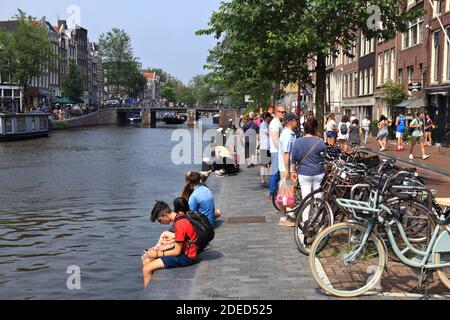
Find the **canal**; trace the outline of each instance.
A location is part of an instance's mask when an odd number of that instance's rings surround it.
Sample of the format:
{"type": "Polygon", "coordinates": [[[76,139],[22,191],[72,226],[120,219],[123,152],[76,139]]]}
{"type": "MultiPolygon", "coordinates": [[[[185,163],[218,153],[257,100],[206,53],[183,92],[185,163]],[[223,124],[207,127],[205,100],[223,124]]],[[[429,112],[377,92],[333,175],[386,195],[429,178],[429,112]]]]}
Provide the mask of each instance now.
{"type": "Polygon", "coordinates": [[[149,222],[150,211],[156,199],[171,202],[180,195],[186,170],[200,170],[199,165],[173,166],[171,159],[171,151],[176,142],[171,142],[172,128],[147,129],[133,126],[123,127],[108,126],[66,131],[52,132],[49,138],[0,144],[0,299],[137,299],[143,290],[140,257],[144,249],[153,246],[160,233],[168,228],[149,222]],[[66,272],[71,265],[81,269],[81,290],[69,290],[66,284],[69,276],[66,272]]]}

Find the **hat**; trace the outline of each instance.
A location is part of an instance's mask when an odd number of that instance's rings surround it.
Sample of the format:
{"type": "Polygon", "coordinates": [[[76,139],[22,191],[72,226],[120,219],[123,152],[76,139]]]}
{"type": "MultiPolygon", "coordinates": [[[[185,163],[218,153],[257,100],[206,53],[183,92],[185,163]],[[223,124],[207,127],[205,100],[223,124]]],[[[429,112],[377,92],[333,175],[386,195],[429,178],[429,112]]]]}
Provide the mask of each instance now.
{"type": "Polygon", "coordinates": [[[298,119],[297,115],[293,113],[288,113],[290,114],[286,114],[284,117],[284,122],[289,122],[293,120],[297,120],[298,119]]]}

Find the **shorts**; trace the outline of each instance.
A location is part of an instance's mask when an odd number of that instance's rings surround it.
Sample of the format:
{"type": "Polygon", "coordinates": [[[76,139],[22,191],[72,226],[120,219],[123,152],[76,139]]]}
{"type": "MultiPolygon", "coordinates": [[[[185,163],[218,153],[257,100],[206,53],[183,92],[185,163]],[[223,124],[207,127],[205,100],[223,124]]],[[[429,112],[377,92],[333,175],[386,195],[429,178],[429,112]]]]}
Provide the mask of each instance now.
{"type": "Polygon", "coordinates": [[[328,131],[327,134],[327,138],[336,138],[337,136],[336,132],[332,131],[328,131]]]}
{"type": "Polygon", "coordinates": [[[412,145],[415,145],[419,143],[419,144],[423,144],[425,141],[424,136],[420,136],[416,137],[417,136],[413,136],[412,135],[411,140],[412,145]]]}
{"type": "Polygon", "coordinates": [[[396,132],[396,137],[397,139],[405,137],[404,136],[404,132],[396,132]]]}
{"type": "Polygon", "coordinates": [[[270,150],[266,150],[262,149],[260,151],[260,155],[259,164],[263,166],[267,166],[270,165],[271,161],[271,155],[270,150]]]}
{"type": "Polygon", "coordinates": [[[162,257],[160,258],[162,261],[164,265],[165,269],[171,269],[175,268],[192,266],[195,262],[186,256],[187,255],[182,254],[181,256],[175,257],[162,257]]]}

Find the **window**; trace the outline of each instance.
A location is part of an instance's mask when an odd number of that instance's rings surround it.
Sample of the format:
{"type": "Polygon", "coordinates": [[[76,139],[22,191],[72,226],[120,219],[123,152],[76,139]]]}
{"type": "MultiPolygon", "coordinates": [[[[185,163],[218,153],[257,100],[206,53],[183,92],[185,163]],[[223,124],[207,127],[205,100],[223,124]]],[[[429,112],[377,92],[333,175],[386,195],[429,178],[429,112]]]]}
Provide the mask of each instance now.
{"type": "Polygon", "coordinates": [[[403,82],[403,69],[399,69],[399,81],[402,82],[403,82]]]}
{"type": "Polygon", "coordinates": [[[44,130],[47,129],[47,119],[44,117],[40,117],[40,130],[44,130]]]}
{"type": "Polygon", "coordinates": [[[436,82],[440,79],[438,79],[439,71],[439,59],[440,39],[440,32],[438,31],[434,33],[433,32],[432,43],[432,53],[431,74],[431,80],[432,82],[436,82]]]}
{"type": "Polygon", "coordinates": [[[381,53],[379,54],[378,55],[378,69],[377,82],[377,86],[379,86],[384,82],[383,79],[383,54],[381,53]]]}
{"type": "Polygon", "coordinates": [[[363,95],[364,85],[364,81],[363,72],[361,71],[359,71],[359,95],[363,95]]]}
{"type": "Polygon", "coordinates": [[[369,70],[367,69],[364,70],[365,84],[365,88],[364,93],[365,95],[369,94],[369,70]]]}
{"type": "Polygon", "coordinates": [[[356,71],[353,76],[354,78],[354,91],[353,96],[357,96],[358,94],[358,74],[356,71]]]}
{"type": "Polygon", "coordinates": [[[419,17],[412,20],[408,23],[408,30],[404,33],[403,34],[403,49],[405,49],[415,45],[422,42],[423,40],[423,31],[424,17],[419,17]]]}
{"type": "Polygon", "coordinates": [[[26,130],[26,118],[24,117],[18,117],[16,121],[18,122],[16,122],[17,128],[17,132],[25,132],[26,130]]]}
{"type": "Polygon", "coordinates": [[[384,54],[384,72],[383,76],[384,82],[383,80],[384,84],[389,78],[389,74],[390,60],[390,52],[388,51],[387,50],[384,54]]]}
{"type": "Polygon", "coordinates": [[[6,133],[11,133],[13,132],[12,127],[12,119],[10,118],[6,118],[5,121],[5,127],[6,133]]]}
{"type": "Polygon", "coordinates": [[[370,75],[369,88],[369,92],[368,92],[369,94],[373,94],[374,80],[374,68],[372,67],[370,67],[370,75]]]}
{"type": "Polygon", "coordinates": [[[434,7],[433,12],[433,17],[435,17],[439,15],[441,11],[441,0],[434,0],[433,3],[434,7]]]}
{"type": "Polygon", "coordinates": [[[351,74],[348,75],[349,81],[349,96],[352,96],[353,94],[353,81],[352,77],[353,78],[351,74]]]}
{"type": "Polygon", "coordinates": [[[395,75],[396,65],[396,52],[395,48],[391,50],[391,77],[390,75],[391,80],[395,81],[396,79],[395,75]]]}
{"type": "MultiPolygon", "coordinates": [[[[446,73],[445,71],[446,76],[445,80],[450,80],[450,50],[449,46],[448,41],[445,41],[445,50],[446,68],[446,73]]],[[[448,29],[446,31],[448,36],[450,37],[450,28],[446,28],[448,29]]],[[[450,0],[448,0],[447,3],[450,3],[450,0]]]]}
{"type": "Polygon", "coordinates": [[[408,76],[408,84],[414,82],[414,78],[413,76],[414,72],[414,68],[415,67],[411,66],[407,68],[408,76]]]}

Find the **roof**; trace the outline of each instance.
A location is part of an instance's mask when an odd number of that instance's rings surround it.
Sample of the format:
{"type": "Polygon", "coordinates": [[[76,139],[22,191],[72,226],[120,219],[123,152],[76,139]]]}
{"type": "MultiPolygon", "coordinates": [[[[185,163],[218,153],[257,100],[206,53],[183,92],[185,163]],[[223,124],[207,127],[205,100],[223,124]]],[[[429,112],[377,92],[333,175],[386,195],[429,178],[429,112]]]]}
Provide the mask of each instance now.
{"type": "Polygon", "coordinates": [[[154,73],[149,73],[147,72],[143,74],[145,78],[149,79],[150,80],[155,80],[156,78],[156,74],[154,73]]]}
{"type": "Polygon", "coordinates": [[[412,109],[417,109],[425,107],[425,104],[423,100],[423,96],[416,96],[418,97],[414,97],[408,100],[406,100],[396,105],[396,107],[412,109]]]}
{"type": "Polygon", "coordinates": [[[11,31],[15,30],[17,22],[18,21],[0,21],[0,28],[5,30],[7,31],[11,31]]]}

